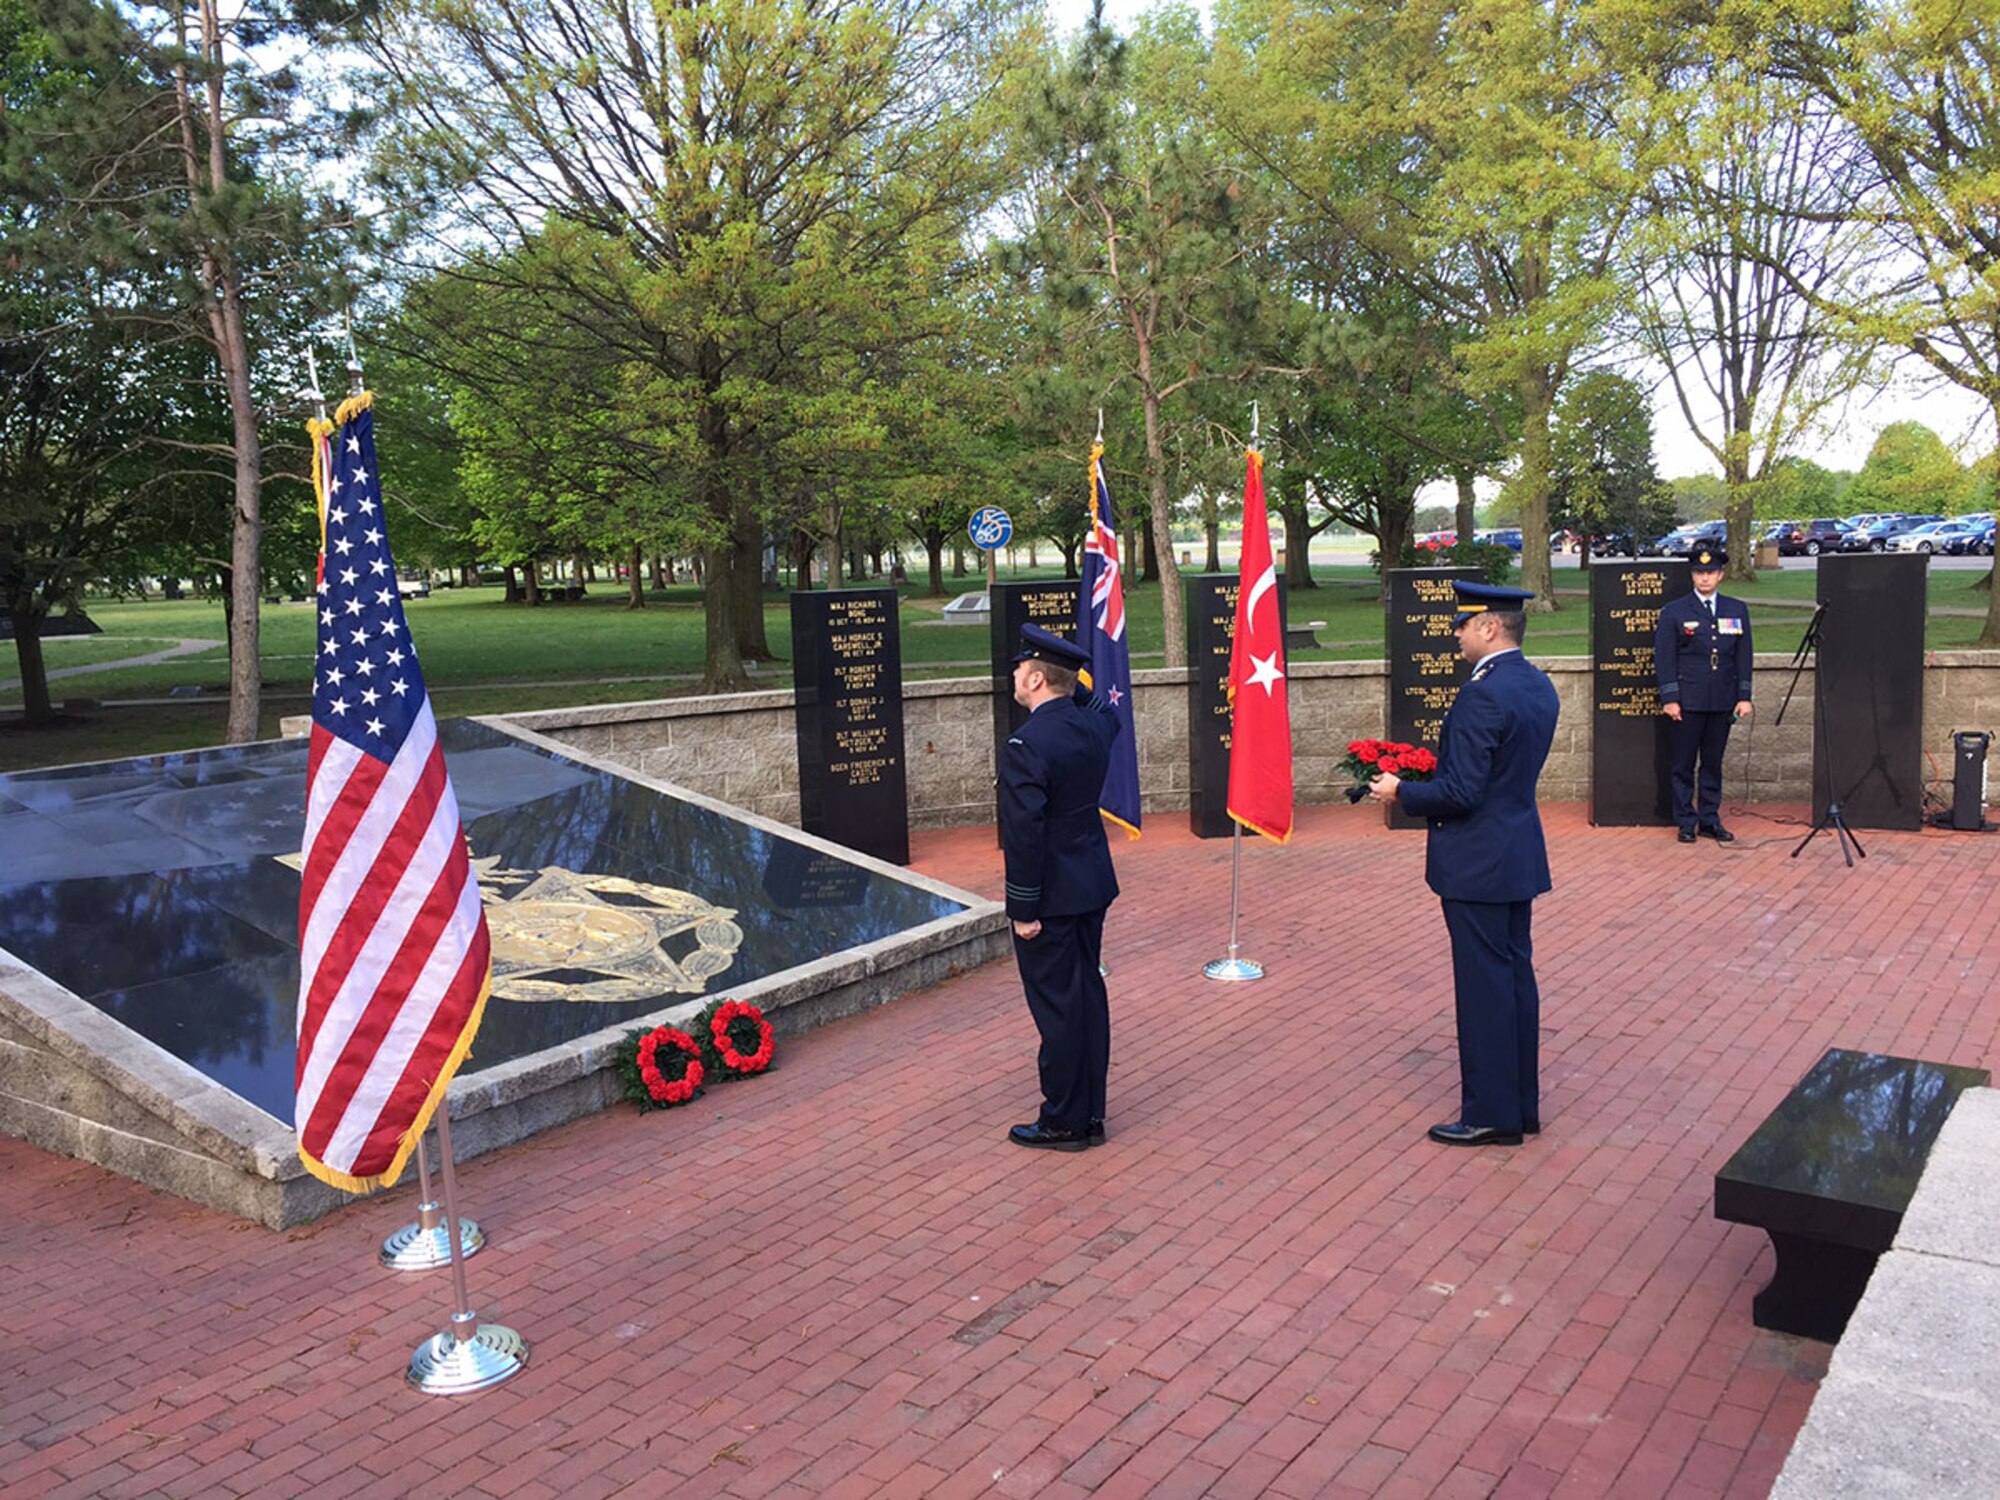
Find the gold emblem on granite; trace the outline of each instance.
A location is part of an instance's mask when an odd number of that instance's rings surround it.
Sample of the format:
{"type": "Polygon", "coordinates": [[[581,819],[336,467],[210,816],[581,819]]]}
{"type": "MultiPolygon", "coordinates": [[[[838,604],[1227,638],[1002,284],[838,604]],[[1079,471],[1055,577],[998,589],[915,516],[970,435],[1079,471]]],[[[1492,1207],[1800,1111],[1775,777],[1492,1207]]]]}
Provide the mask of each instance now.
{"type": "MultiPolygon", "coordinates": [[[[734,909],[719,907],[687,892],[615,876],[584,874],[553,866],[534,871],[502,868],[498,856],[472,860],[487,918],[492,948],[492,997],[525,1002],[633,1003],[666,994],[699,994],[730,965],[744,938],[734,909]]],[[[297,870],[303,861],[295,854],[280,859],[297,870]]]]}

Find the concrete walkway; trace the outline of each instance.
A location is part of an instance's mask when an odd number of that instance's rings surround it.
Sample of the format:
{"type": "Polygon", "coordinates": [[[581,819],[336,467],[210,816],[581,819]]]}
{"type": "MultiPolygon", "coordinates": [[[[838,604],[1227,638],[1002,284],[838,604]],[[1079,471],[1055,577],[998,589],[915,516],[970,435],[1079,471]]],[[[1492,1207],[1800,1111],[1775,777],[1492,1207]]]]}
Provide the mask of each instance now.
{"type": "MultiPolygon", "coordinates": [[[[508,1386],[465,1400],[418,1399],[400,1379],[408,1354],[449,1312],[447,1276],[391,1277],[373,1263],[380,1238],[414,1216],[415,1184],[278,1237],[17,1143],[1,1140],[0,1489],[24,1495],[458,1495],[577,1500],[600,1496],[1078,1496],[1747,1497],[1767,1494],[1827,1364],[1827,1347],[1754,1329],[1749,1302],[1772,1268],[1764,1236],[1712,1218],[1712,1174],[1828,1045],[2000,1066],[2000,837],[1865,832],[1869,858],[1850,871],[1823,839],[1793,860],[1798,813],[1732,812],[1738,845],[1681,847],[1657,830],[1592,830],[1574,805],[1548,811],[1557,889],[1536,908],[1545,1013],[1543,1134],[1519,1150],[1439,1149],[1422,1132],[1456,1110],[1446,935],[1421,878],[1424,841],[1346,805],[1305,810],[1293,845],[1245,849],[1243,947],[1272,977],[1236,988],[1196,977],[1226,944],[1229,849],[1168,814],[1116,853],[1125,890],[1109,925],[1114,1044],[1109,1143],[1080,1156],[1021,1152],[1003,1134],[1035,1109],[1032,1031],[1010,966],[998,964],[780,1046],[780,1069],[661,1115],[616,1109],[466,1165],[461,1197],[494,1239],[469,1268],[476,1305],[532,1341],[532,1363],[508,1386]]],[[[1000,887],[991,828],[916,835],[918,867],[985,892],[1000,887]]]]}
{"type": "MultiPolygon", "coordinates": [[[[176,658],[225,647],[225,642],[171,637],[175,643],[163,649],[131,657],[49,670],[45,675],[49,681],[108,671],[156,665],[176,658]]],[[[0,680],[0,692],[18,691],[24,683],[18,678],[0,680]]]]}

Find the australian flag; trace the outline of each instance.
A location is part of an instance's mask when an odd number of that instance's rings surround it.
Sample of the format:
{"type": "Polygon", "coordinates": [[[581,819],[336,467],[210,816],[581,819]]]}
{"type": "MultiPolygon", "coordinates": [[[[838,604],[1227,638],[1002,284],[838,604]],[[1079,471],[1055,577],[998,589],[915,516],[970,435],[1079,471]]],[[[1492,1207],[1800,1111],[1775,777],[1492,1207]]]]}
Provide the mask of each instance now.
{"type": "Polygon", "coordinates": [[[1095,444],[1090,461],[1090,513],[1079,596],[1079,622],[1076,640],[1090,652],[1091,688],[1121,719],[1121,732],[1114,741],[1100,804],[1102,815],[1126,828],[1130,837],[1140,837],[1141,812],[1135,724],[1131,696],[1131,673],[1117,532],[1103,468],[1103,444],[1095,444]]]}

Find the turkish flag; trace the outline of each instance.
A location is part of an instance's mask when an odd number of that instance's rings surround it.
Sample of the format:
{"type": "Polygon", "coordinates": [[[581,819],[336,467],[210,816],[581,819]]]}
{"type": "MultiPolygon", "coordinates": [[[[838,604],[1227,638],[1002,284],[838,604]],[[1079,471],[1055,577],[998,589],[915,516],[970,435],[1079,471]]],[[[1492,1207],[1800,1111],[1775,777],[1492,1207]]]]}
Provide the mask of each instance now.
{"type": "Polygon", "coordinates": [[[1239,590],[1233,640],[1229,691],[1232,729],[1227,811],[1239,824],[1278,843],[1288,842],[1293,830],[1294,804],[1291,740],[1279,602],[1262,478],[1263,456],[1253,448],[1248,453],[1242,532],[1239,590]]]}

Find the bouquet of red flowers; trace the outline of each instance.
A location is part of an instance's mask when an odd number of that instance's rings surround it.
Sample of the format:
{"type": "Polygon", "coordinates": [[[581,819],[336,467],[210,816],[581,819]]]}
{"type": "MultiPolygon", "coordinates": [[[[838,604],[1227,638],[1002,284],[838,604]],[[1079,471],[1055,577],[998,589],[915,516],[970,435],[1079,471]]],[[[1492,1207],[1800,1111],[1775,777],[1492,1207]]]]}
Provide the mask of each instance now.
{"type": "Polygon", "coordinates": [[[1366,796],[1369,783],[1379,774],[1393,774],[1404,780],[1425,780],[1437,769],[1437,756],[1429,749],[1400,742],[1370,739],[1350,741],[1341,765],[1355,780],[1346,795],[1351,803],[1357,803],[1366,796]]]}

